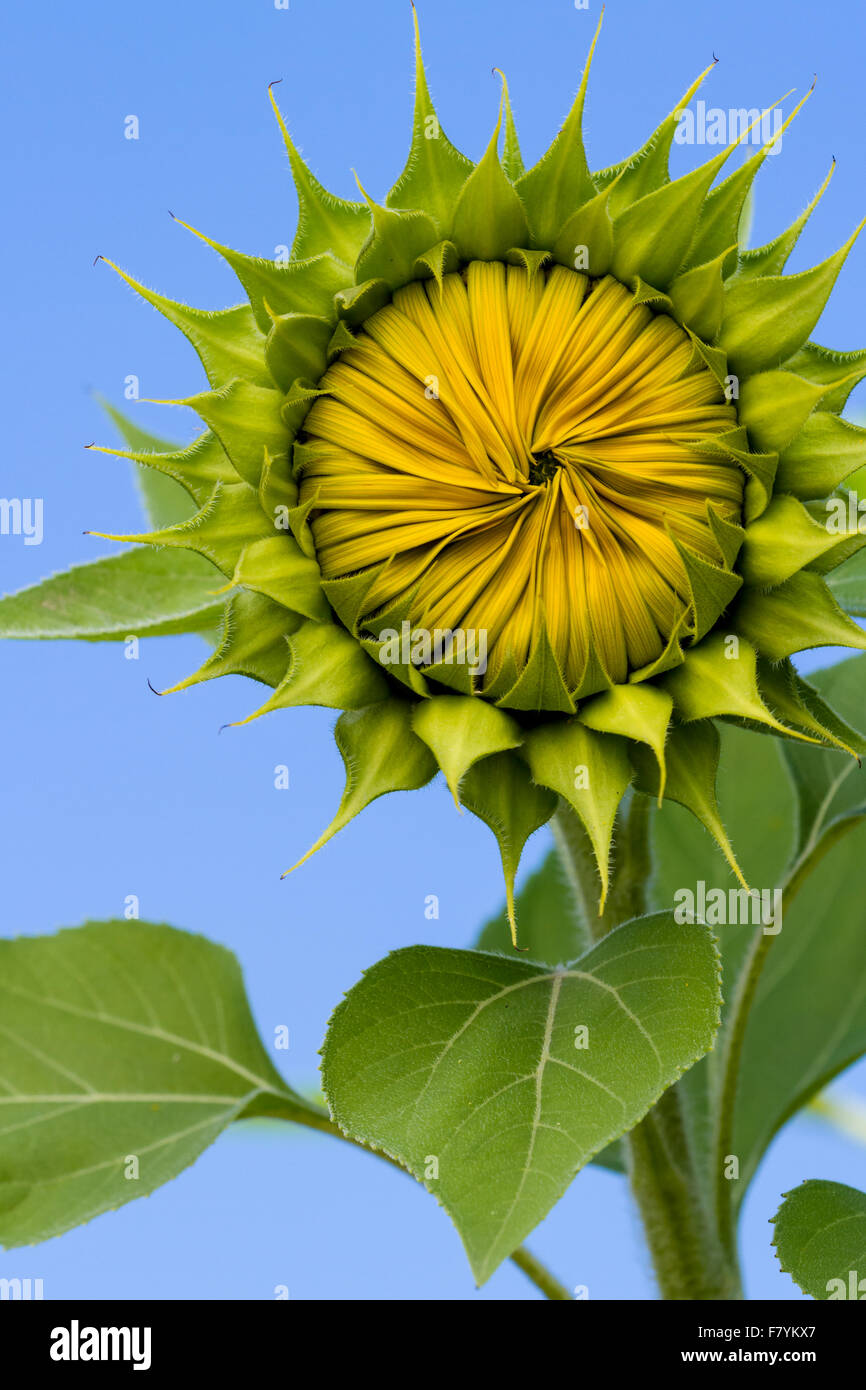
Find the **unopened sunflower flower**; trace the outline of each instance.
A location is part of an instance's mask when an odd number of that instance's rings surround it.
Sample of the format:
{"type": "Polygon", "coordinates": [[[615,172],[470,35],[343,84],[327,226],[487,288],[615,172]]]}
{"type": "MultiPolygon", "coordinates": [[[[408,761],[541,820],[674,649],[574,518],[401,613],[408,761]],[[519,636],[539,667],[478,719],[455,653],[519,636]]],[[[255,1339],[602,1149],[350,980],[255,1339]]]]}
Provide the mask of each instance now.
{"type": "Polygon", "coordinates": [[[189,522],[123,540],[192,549],[212,561],[228,588],[223,640],[199,671],[173,688],[240,672],[273,688],[257,714],[306,703],[342,710],[334,732],[348,772],[342,803],[315,850],[378,795],[424,786],[441,768],[456,799],[491,825],[500,843],[513,928],[513,880],[524,842],[565,801],[581,821],[595,854],[603,905],[616,812],[629,788],[689,807],[740,874],[715,803],[720,720],[859,753],[859,739],[794,671],[792,653],[825,644],[866,648],[866,634],[836,605],[823,578],[866,539],[826,525],[827,500],[865,459],[864,432],[839,418],[851,388],[866,374],[866,353],[835,353],[809,340],[854,238],[818,267],[787,277],[781,271],[829,178],[801,217],[770,244],[750,251],[738,244],[742,213],[757,171],[803,103],[771,139],[725,177],[725,164],[750,131],[693,172],[671,181],[667,161],[678,118],[709,71],[702,74],[642,148],[619,165],[590,173],[580,132],[590,61],[566,123],[540,162],[525,171],[504,82],[496,130],[477,166],[448,142],[430,101],[416,30],[416,100],[409,162],[383,204],[332,197],[304,164],[278,112],[299,201],[298,234],[285,262],[249,257],[209,240],[236,272],[249,302],[214,314],[190,309],[126,280],[185,333],[199,353],[212,389],[188,400],[208,428],[197,442],[177,452],[127,455],[180,481],[201,509],[189,522]]]}

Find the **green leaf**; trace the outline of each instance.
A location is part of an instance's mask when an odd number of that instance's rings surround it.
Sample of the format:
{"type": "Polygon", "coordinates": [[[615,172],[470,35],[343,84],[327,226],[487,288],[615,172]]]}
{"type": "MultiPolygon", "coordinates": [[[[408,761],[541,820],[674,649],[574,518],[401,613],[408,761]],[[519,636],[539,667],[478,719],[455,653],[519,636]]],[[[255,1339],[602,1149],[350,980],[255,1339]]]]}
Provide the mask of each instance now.
{"type": "MultiPolygon", "coordinates": [[[[834,751],[779,742],[742,729],[724,727],[718,796],[725,823],[740,851],[749,886],[770,893],[783,879],[787,864],[811,843],[810,871],[784,912],[781,929],[774,936],[749,1017],[739,1071],[731,1153],[739,1159],[739,1180],[732,1185],[735,1202],[740,1204],[767,1145],[786,1120],[866,1049],[866,975],[863,971],[862,861],[866,845],[866,826],[858,826],[857,805],[866,803],[866,774],[850,757],[834,751]],[[814,779],[808,784],[800,777],[799,795],[795,801],[781,757],[800,766],[801,775],[811,763],[814,779]]],[[[665,806],[655,822],[653,904],[667,909],[678,890],[704,883],[707,891],[721,889],[728,904],[729,877],[702,836],[676,807],[665,806]]],[[[706,1183],[715,1183],[710,1146],[709,1101],[722,1048],[718,1045],[709,1059],[683,1079],[691,1141],[702,1160],[706,1183]]],[[[855,658],[809,678],[822,695],[855,725],[862,722],[865,658],[855,658]]],[[[732,1000],[744,956],[760,928],[753,916],[739,914],[718,927],[723,963],[725,1000],[732,1000]]]]}
{"type": "Polygon", "coordinates": [[[90,924],[52,936],[0,941],[0,1209],[0,1243],[15,1247],[46,1239],[153,1190],[188,1167],[229,1123],[268,1096],[278,1097],[282,1112],[305,1114],[311,1107],[287,1088],[268,1059],[255,1030],[237,962],[228,951],[200,937],[160,925],[125,920],[90,924]]]}
{"type": "Polygon", "coordinates": [[[857,617],[866,617],[866,553],[861,552],[846,561],[839,569],[827,577],[826,582],[835,600],[847,614],[857,617]]]}
{"type": "Polygon", "coordinates": [[[475,952],[417,946],[396,952],[370,969],[334,1012],[323,1051],[323,1084],[337,1124],[352,1137],[398,1158],[438,1198],[458,1228],[478,1283],[483,1283],[549,1211],[582,1166],[611,1141],[637,1123],[671,1082],[711,1047],[719,1013],[718,960],[710,934],[700,926],[677,927],[670,914],[658,914],[620,926],[571,967],[554,970],[475,952]]]}
{"type": "Polygon", "coordinates": [[[204,632],[217,626],[226,601],[217,595],[222,585],[215,567],[199,555],[170,550],[132,550],[73,567],[21,592],[0,598],[0,638],[122,640],[128,636],[142,637],[204,632]]]}
{"type": "Polygon", "coordinates": [[[861,1300],[866,1298],[866,1194],[844,1184],[823,1180],[809,1180],[787,1194],[773,1221],[775,1229],[773,1242],[782,1270],[790,1274],[801,1289],[815,1300],[861,1300]]]}

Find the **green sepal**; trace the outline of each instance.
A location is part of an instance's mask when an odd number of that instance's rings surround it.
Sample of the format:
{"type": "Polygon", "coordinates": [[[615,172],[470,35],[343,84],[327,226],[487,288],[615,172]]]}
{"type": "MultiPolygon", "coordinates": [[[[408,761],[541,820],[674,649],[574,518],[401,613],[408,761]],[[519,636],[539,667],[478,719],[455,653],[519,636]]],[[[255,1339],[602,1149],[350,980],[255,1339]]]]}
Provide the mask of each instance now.
{"type": "Polygon", "coordinates": [[[217,252],[231,267],[246,293],[259,328],[266,334],[270,327],[270,316],[265,306],[266,301],[274,313],[299,312],[326,315],[332,314],[334,297],[347,283],[352,272],[328,251],[302,259],[270,260],[266,258],[249,256],[215,241],[180,219],[174,218],[178,223],[217,252]]]}
{"type": "Polygon", "coordinates": [[[456,804],[460,801],[459,789],[461,780],[470,767],[480,759],[518,747],[523,735],[515,720],[503,711],[481,699],[462,695],[442,695],[419,703],[415,708],[412,726],[416,734],[429,746],[445,776],[456,804]]]}
{"type": "Polygon", "coordinates": [[[829,532],[827,548],[810,562],[804,564],[802,568],[826,576],[862,549],[866,541],[866,525],[860,512],[858,495],[854,490],[844,491],[840,489],[836,494],[824,500],[823,504],[816,501],[806,504],[806,511],[821,530],[829,532]],[[838,511],[831,531],[831,513],[835,507],[838,511]],[[856,509],[856,515],[850,515],[852,501],[856,509]]]}
{"type": "Polygon", "coordinates": [[[502,751],[473,763],[463,777],[460,786],[460,798],[463,805],[486,824],[496,837],[500,851],[506,890],[506,908],[513,944],[517,950],[517,927],[514,910],[514,881],[523,849],[530,836],[550,819],[556,809],[557,798],[552,792],[534,784],[522,759],[511,751],[502,751]]]}
{"type": "MultiPolygon", "coordinates": [[[[720,817],[716,794],[716,779],[721,743],[718,731],[712,722],[704,720],[685,725],[675,725],[670,731],[665,752],[667,776],[664,789],[664,799],[675,802],[690,811],[707,830],[719,847],[737,879],[747,887],[720,817]]],[[[637,789],[653,797],[660,795],[660,780],[657,762],[641,744],[631,744],[631,757],[635,768],[637,789]]]]}
{"type": "Polygon", "coordinates": [[[520,247],[510,248],[506,255],[507,264],[520,266],[527,271],[530,282],[551,259],[552,252],[520,247]]]}
{"type": "Polygon", "coordinates": [[[745,521],[749,524],[765,510],[772,497],[776,470],[778,463],[778,454],[774,452],[760,453],[748,449],[748,440],[743,426],[724,434],[697,441],[693,446],[697,451],[709,457],[731,460],[739,464],[747,476],[744,504],[745,521]]]}
{"type": "Polygon", "coordinates": [[[807,419],[799,433],[780,456],[776,479],[776,488],[804,500],[824,498],[852,473],[866,464],[866,430],[825,410],[818,410],[807,419]]]}
{"type": "Polygon", "coordinates": [[[601,190],[568,218],[553,244],[553,255],[557,262],[570,268],[581,269],[594,276],[603,276],[609,271],[613,257],[613,226],[608,206],[610,190],[606,188],[601,190]],[[578,264],[583,260],[582,251],[586,248],[586,266],[578,264]]]}
{"type": "Polygon", "coordinates": [[[359,327],[364,321],[390,301],[391,293],[389,285],[382,279],[370,279],[341,291],[335,296],[334,303],[339,319],[345,322],[350,329],[359,327]]]}
{"type": "Polygon", "coordinates": [[[701,208],[696,230],[683,269],[702,264],[713,259],[726,247],[746,239],[741,235],[749,196],[753,182],[771,147],[778,141],[794,120],[811,94],[811,89],[793,110],[778,132],[740,167],[718,186],[710,191],[701,208]]]}
{"type": "Polygon", "coordinates": [[[632,291],[635,305],[647,304],[653,306],[656,312],[662,312],[673,315],[673,303],[667,294],[646,281],[637,273],[629,277],[626,283],[632,291]]]}
{"type": "MultiPolygon", "coordinates": [[[[557,242],[577,209],[595,199],[596,190],[587,162],[582,133],[583,117],[589,72],[601,25],[600,19],[591,45],[577,94],[564,124],[550,147],[536,164],[516,180],[516,189],[524,204],[530,229],[532,247],[551,248],[557,242]]],[[[573,251],[565,263],[572,265],[573,251]]]]}
{"type": "Polygon", "coordinates": [[[240,478],[253,487],[259,484],[265,449],[275,462],[288,458],[288,434],[281,412],[283,398],[278,391],[259,387],[237,378],[218,392],[212,391],[171,403],[185,405],[195,410],[217,437],[240,478]]]}
{"type": "MultiPolygon", "coordinates": [[[[333,333],[333,324],[327,319],[307,314],[289,313],[274,316],[266,345],[266,359],[271,377],[283,391],[288,391],[293,382],[299,378],[318,380],[327,368],[327,349],[333,333]]],[[[286,423],[281,414],[281,423],[286,423]]]]}
{"type": "Polygon", "coordinates": [[[835,158],[824,181],[815,196],[801,215],[780,235],[761,247],[741,251],[735,275],[737,281],[781,274],[807,222],[823,196],[835,169],[835,158]]]}
{"type": "Polygon", "coordinates": [[[536,629],[528,661],[514,684],[496,703],[511,709],[527,711],[556,711],[574,713],[575,703],[568,689],[547,632],[546,620],[542,617],[536,629]]]}
{"type": "Polygon", "coordinates": [[[742,585],[742,579],[740,575],[715,565],[687,547],[675,537],[671,536],[684,567],[689,588],[691,605],[694,616],[693,638],[699,642],[715,625],[742,585]]]}
{"type": "Polygon", "coordinates": [[[369,280],[383,280],[393,291],[413,280],[416,260],[425,252],[430,250],[440,238],[434,221],[423,212],[415,210],[396,210],[378,205],[365,194],[372,218],[372,226],[370,234],[360,252],[355,269],[355,278],[360,283],[369,280]]]}
{"type": "Polygon", "coordinates": [[[760,690],[764,699],[777,715],[787,723],[855,757],[866,751],[866,740],[830,709],[813,688],[799,678],[791,662],[774,663],[764,658],[759,658],[757,670],[760,690]]]}
{"type": "Polygon", "coordinates": [[[208,680],[227,675],[240,675],[254,679],[272,687],[278,686],[285,676],[290,654],[285,640],[302,623],[300,618],[258,593],[240,592],[232,596],[226,605],[222,630],[216,649],[198,670],[175,685],[159,693],[163,695],[176,693],[208,680]]]}
{"type": "Polygon", "coordinates": [[[609,886],[609,863],[614,821],[617,809],[633,776],[627,750],[627,740],[612,734],[598,733],[582,724],[578,718],[559,723],[542,725],[527,733],[524,748],[534,782],[555,791],[567,801],[584,825],[593,847],[601,884],[599,914],[603,909],[609,886]]]}
{"type": "Polygon", "coordinates": [[[415,262],[414,273],[416,278],[434,278],[441,292],[444,276],[459,269],[459,256],[452,241],[442,240],[419,256],[415,262]]]}
{"type": "Polygon", "coordinates": [[[215,565],[222,573],[231,578],[243,549],[254,539],[272,535],[272,529],[260,508],[255,491],[244,482],[231,484],[218,483],[204,507],[188,520],[160,530],[141,534],[116,535],[94,532],[90,533],[112,540],[161,546],[174,546],[201,554],[215,565]]]}
{"type": "MultiPolygon", "coordinates": [[[[216,436],[210,431],[206,431],[188,446],[168,452],[154,452],[132,448],[116,449],[94,444],[85,447],[92,451],[129,459],[172,479],[181,485],[199,506],[203,505],[212,493],[217,482],[232,483],[237,482],[237,475],[216,436]]],[[[119,412],[110,411],[113,419],[119,412]]]]}
{"type": "Polygon", "coordinates": [[[447,236],[450,230],[452,214],[460,191],[474,167],[471,161],[453,146],[444,134],[432,103],[424,69],[417,15],[414,8],[416,81],[412,139],[406,166],[386,198],[388,207],[409,207],[421,209],[434,219],[442,236],[447,236]]]}
{"type": "Polygon", "coordinates": [[[751,442],[756,452],[779,453],[790,444],[827,389],[822,384],[815,384],[789,370],[773,370],[763,372],[741,383],[738,410],[738,418],[748,431],[751,442]]]}
{"type": "Polygon", "coordinates": [[[281,534],[255,541],[245,547],[239,558],[233,577],[233,583],[261,594],[295,613],[322,623],[330,621],[331,611],[321,587],[319,568],[315,560],[305,556],[293,538],[281,534]]]}
{"type": "Polygon", "coordinates": [[[345,321],[340,319],[327,345],[326,355],[329,363],[335,360],[343,351],[348,350],[356,346],[356,339],[345,321]]]}
{"type": "Polygon", "coordinates": [[[764,704],[757,683],[757,652],[743,636],[718,632],[712,634],[686,653],[683,664],[663,678],[663,686],[672,695],[677,716],[685,723],[726,715],[749,719],[780,731],[781,726],[764,704]]]}
{"type": "Polygon", "coordinates": [[[366,611],[364,601],[373,584],[377,579],[387,561],[379,566],[335,579],[322,579],[321,586],[329,604],[348,630],[357,636],[361,619],[366,611]]]}
{"type": "Polygon", "coordinates": [[[641,683],[652,679],[682,664],[686,657],[681,644],[687,638],[690,619],[689,608],[684,608],[671,633],[662,654],[654,661],[631,672],[629,678],[631,684],[641,683]]]}
{"type": "Polygon", "coordinates": [[[745,590],[736,611],[736,628],[771,661],[781,660],[797,652],[820,646],[846,646],[866,651],[866,632],[839,607],[820,575],[801,571],[776,588],[767,593],[752,589],[745,590]]]}
{"type": "Polygon", "coordinates": [[[503,145],[502,166],[508,180],[515,184],[526,172],[512,109],[507,82],[504,74],[497,68],[502,80],[505,111],[505,131],[503,145]]]}
{"type": "Polygon", "coordinates": [[[192,345],[200,359],[211,387],[218,388],[235,378],[241,377],[260,386],[271,385],[264,354],[264,338],[247,303],[223,310],[205,311],[176,302],[143,286],[107,258],[101,257],[141,297],[179,329],[192,345]]]}
{"type": "MultiPolygon", "coordinates": [[[[718,171],[731,152],[732,146],[691,172],[644,195],[614,218],[614,250],[612,273],[623,283],[636,275],[665,291],[680,270],[693,235],[704,198],[718,171]]],[[[626,179],[625,174],[613,191],[614,198],[626,179]]]]}
{"type": "MultiPolygon", "coordinates": [[[[617,183],[611,206],[612,215],[616,217],[646,196],[661,189],[670,183],[669,170],[669,156],[681,111],[685,110],[705,79],[715,66],[715,59],[690,85],[677,104],[643,145],[631,158],[609,171],[604,171],[606,183],[608,174],[616,175],[609,181],[617,183]]],[[[595,175],[597,184],[600,176],[595,175]]]]}
{"type": "Polygon", "coordinates": [[[763,515],[747,529],[739,566],[741,573],[748,584],[761,587],[772,587],[780,584],[840,544],[840,536],[829,533],[826,527],[817,523],[796,498],[780,493],[772,501],[763,515]]]}
{"type": "Polygon", "coordinates": [[[334,736],[346,769],[346,785],[336,814],[332,822],[294,868],[303,863],[374,800],[390,792],[415,790],[427,784],[437,773],[436,761],[427,746],[413,732],[411,727],[412,707],[406,700],[384,700],[358,710],[345,713],[337,720],[334,736]]]}
{"type": "Polygon", "coordinates": [[[328,192],[315,178],[295,147],[273,95],[273,82],[269,88],[269,96],[282,133],[290,163],[291,172],[298,199],[298,225],[292,248],[292,260],[299,260],[328,252],[349,266],[353,264],[369,230],[369,215],[365,204],[344,200],[328,192]]]}
{"type": "Polygon", "coordinates": [[[780,275],[732,280],[725,288],[724,319],[718,343],[727,353],[734,372],[740,375],[753,374],[788,359],[805,343],[823,311],[839,273],[864,223],[863,222],[837,252],[815,267],[795,275],[780,275]]]}
{"type": "Polygon", "coordinates": [[[669,287],[669,294],[677,320],[690,328],[700,338],[709,341],[715,339],[721,326],[724,303],[724,271],[737,247],[733,246],[724,250],[713,260],[692,268],[676,276],[669,287]]]}
{"type": "Polygon", "coordinates": [[[385,698],[389,689],[382,673],[344,629],[330,622],[323,623],[307,620],[288,637],[289,661],[287,672],[269,700],[246,719],[237,722],[243,724],[274,710],[304,705],[312,705],[345,710],[358,709],[385,698]]]}
{"type": "Polygon", "coordinates": [[[272,519],[273,524],[277,530],[286,531],[289,511],[297,505],[299,489],[291,474],[287,475],[284,460],[279,460],[276,469],[266,449],[257,493],[260,506],[265,515],[272,519]]]}
{"type": "Polygon", "coordinates": [[[707,343],[693,331],[688,324],[683,325],[692,345],[693,353],[692,363],[706,365],[725,392],[728,400],[727,391],[729,384],[729,378],[727,356],[722,350],[707,343]]]}
{"type": "Polygon", "coordinates": [[[819,404],[820,409],[838,414],[844,409],[851,391],[866,375],[866,349],[840,353],[808,341],[786,364],[787,368],[809,381],[824,388],[819,404]]]}
{"type": "Polygon", "coordinates": [[[709,500],[706,506],[708,524],[718,547],[722,561],[726,568],[733,569],[745,538],[745,529],[721,515],[709,500]]]}
{"type": "Polygon", "coordinates": [[[531,244],[525,211],[520,198],[505,174],[500,163],[497,148],[503,113],[503,104],[501,100],[499,115],[493,136],[481,160],[466,180],[455,206],[451,238],[463,260],[504,260],[509,248],[531,244]]]}
{"type": "Polygon", "coordinates": [[[580,707],[580,721],[597,732],[617,735],[647,744],[652,750],[658,762],[660,778],[659,804],[663,795],[666,776],[665,743],[673,709],[673,698],[658,686],[644,684],[616,686],[594,697],[580,707]]]}

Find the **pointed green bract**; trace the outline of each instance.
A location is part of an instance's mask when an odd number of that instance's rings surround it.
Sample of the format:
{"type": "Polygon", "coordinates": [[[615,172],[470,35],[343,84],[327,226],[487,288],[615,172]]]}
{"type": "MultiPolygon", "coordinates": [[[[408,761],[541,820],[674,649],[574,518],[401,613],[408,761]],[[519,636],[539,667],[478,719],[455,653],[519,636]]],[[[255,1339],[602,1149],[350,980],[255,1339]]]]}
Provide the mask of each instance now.
{"type": "Polygon", "coordinates": [[[405,169],[388,195],[387,202],[390,207],[419,208],[433,217],[442,235],[447,236],[450,230],[457,196],[473,167],[470,161],[455,148],[444,134],[430,97],[422,56],[417,15],[413,7],[415,38],[416,89],[411,148],[405,169]]]}
{"type": "Polygon", "coordinates": [[[411,730],[412,706],[397,700],[387,699],[362,709],[345,713],[336,721],[335,738],[346,768],[346,786],[336,815],[330,825],[302,858],[296,868],[314,853],[375,799],[390,792],[414,790],[428,783],[437,771],[435,759],[426,745],[411,730]]]}
{"type": "Polygon", "coordinates": [[[596,733],[575,719],[561,724],[544,726],[531,731],[526,738],[526,754],[533,778],[539,784],[550,788],[564,798],[577,814],[590,837],[595,854],[601,883],[600,911],[604,904],[608,888],[610,848],[616,811],[632,776],[625,739],[609,734],[596,733]]]}
{"type": "Polygon", "coordinates": [[[533,246],[552,249],[565,224],[581,206],[594,198],[596,191],[589,169],[583,143],[582,125],[589,71],[601,24],[599,19],[577,95],[564,125],[548,151],[535,166],[516,180],[516,188],[526,208],[533,246]]]}
{"type": "Polygon", "coordinates": [[[496,837],[500,852],[506,891],[506,909],[513,945],[517,948],[519,929],[514,910],[514,883],[522,852],[529,837],[550,819],[556,809],[557,797],[547,789],[534,785],[524,762],[511,752],[500,752],[474,763],[461,780],[460,795],[463,805],[486,824],[496,837]]]}
{"type": "Polygon", "coordinates": [[[494,133],[483,157],[464,184],[454,210],[452,238],[461,257],[466,260],[503,260],[510,248],[528,245],[529,231],[523,203],[505,174],[500,163],[497,149],[503,111],[504,97],[494,133]]]}
{"type": "Polygon", "coordinates": [[[477,698],[458,695],[444,695],[417,705],[413,719],[413,731],[429,746],[445,776],[455,800],[459,805],[461,780],[470,767],[480,759],[517,747],[521,741],[521,731],[515,720],[503,711],[477,698]]]}

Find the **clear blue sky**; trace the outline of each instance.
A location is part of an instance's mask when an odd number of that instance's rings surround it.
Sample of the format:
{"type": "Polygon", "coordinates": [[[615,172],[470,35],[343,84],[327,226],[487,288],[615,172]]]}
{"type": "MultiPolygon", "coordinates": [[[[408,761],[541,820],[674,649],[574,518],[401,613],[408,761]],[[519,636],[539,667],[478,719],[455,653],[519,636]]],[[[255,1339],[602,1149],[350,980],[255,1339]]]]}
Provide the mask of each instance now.
{"type": "MultiPolygon", "coordinates": [[[[411,106],[411,20],[408,0],[294,0],[282,11],[270,0],[154,0],[134,5],[88,0],[79,5],[17,6],[4,20],[8,56],[1,95],[6,161],[3,496],[45,497],[45,543],[0,539],[0,590],[10,590],[112,548],[83,531],[139,529],[136,493],[126,464],[81,449],[91,440],[113,441],[90,391],[121,403],[125,376],[139,375],[143,396],[184,397],[203,385],[192,349],[93,257],[104,253],[159,290],[206,308],[237,302],[238,290],[228,267],[169,218],[167,208],[221,241],[264,256],[291,239],[296,204],[266,91],[273,78],[290,128],[318,176],[337,192],[353,197],[352,166],[377,198],[403,168],[411,106]],[[126,116],[139,117],[140,140],[124,139],[126,116]]],[[[199,931],[237,951],[262,1032],[291,1027],[290,1078],[311,1083],[327,1018],[344,989],[387,950],[419,940],[464,946],[500,899],[498,855],[481,823],[456,815],[444,786],[378,803],[299,874],[278,880],[332,814],[342,783],[327,711],[288,712],[217,737],[218,726],[253,709],[257,688],[236,678],[157,701],[146,687],[169,685],[202,661],[201,642],[185,638],[150,641],[134,663],[116,645],[5,644],[0,649],[3,724],[2,932],[15,936],[122,913],[125,895],[138,894],[143,916],[199,931]],[[274,764],[290,765],[291,790],[273,790],[274,764]],[[426,894],[440,895],[440,922],[424,920],[426,894]]],[[[457,1236],[430,1196],[379,1162],[319,1135],[246,1127],[231,1132],[179,1179],[150,1197],[41,1247],[0,1255],[0,1275],[43,1277],[47,1297],[267,1298],[282,1283],[298,1298],[477,1298],[457,1236]]],[[[720,60],[704,95],[720,108],[763,106],[819,77],[816,94],[762,175],[752,240],[765,241],[802,210],[836,155],[838,172],[791,265],[798,270],[835,250],[864,213],[862,98],[866,14],[860,0],[730,0],[722,6],[679,0],[611,0],[594,69],[586,134],[596,168],[630,154],[716,52],[720,60]]],[[[506,70],[527,160],[534,160],[553,136],[574,94],[598,12],[561,0],[420,0],[430,83],[448,135],[477,159],[491,133],[499,89],[493,66],[506,70]]],[[[652,1290],[622,1180],[588,1168],[530,1242],[564,1279],[598,1298],[645,1298],[652,1290]]],[[[795,1298],[794,1285],[777,1271],[766,1223],[781,1193],[809,1175],[863,1184],[863,1150],[800,1119],[775,1144],[746,1206],[744,1243],[751,1296],[795,1298]]],[[[866,242],[854,250],[817,336],[839,348],[862,347],[866,242]]],[[[191,414],[138,405],[142,426],[180,440],[195,435],[191,414]]],[[[498,1300],[537,1296],[512,1267],[503,1268],[479,1296],[498,1300]]],[[[537,863],[548,843],[541,833],[526,858],[537,863]]],[[[695,151],[675,151],[684,169],[695,151]]]]}

